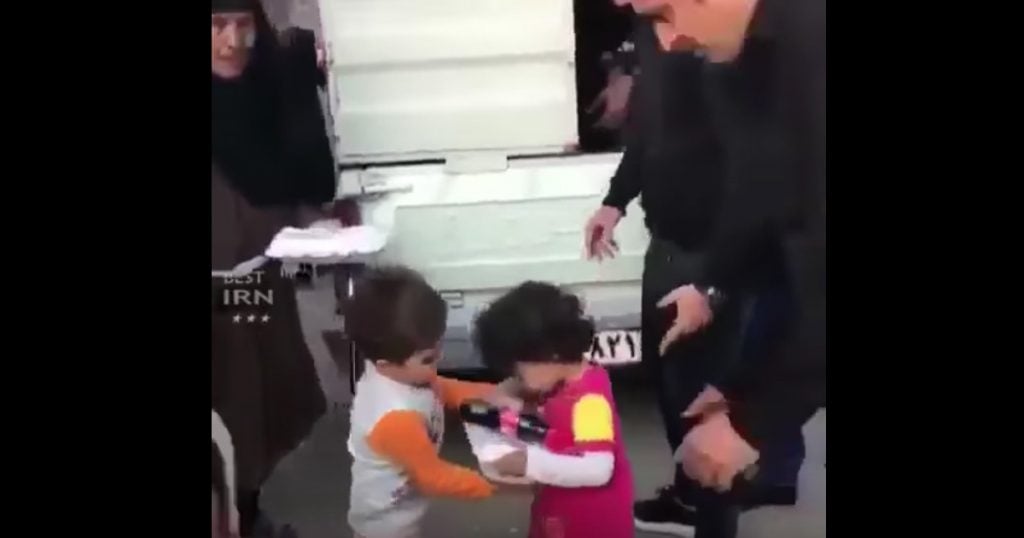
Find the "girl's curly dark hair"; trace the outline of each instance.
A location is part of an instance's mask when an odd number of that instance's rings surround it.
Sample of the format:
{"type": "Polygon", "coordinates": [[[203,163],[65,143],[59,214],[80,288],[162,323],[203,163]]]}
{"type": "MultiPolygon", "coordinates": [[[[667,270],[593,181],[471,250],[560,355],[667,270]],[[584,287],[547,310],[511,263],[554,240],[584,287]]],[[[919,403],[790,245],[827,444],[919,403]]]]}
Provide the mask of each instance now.
{"type": "Polygon", "coordinates": [[[573,363],[581,361],[585,352],[590,349],[595,330],[592,320],[584,316],[580,298],[548,283],[530,281],[520,285],[495,301],[478,317],[475,324],[474,339],[485,364],[493,370],[508,374],[518,362],[540,362],[573,363]]]}

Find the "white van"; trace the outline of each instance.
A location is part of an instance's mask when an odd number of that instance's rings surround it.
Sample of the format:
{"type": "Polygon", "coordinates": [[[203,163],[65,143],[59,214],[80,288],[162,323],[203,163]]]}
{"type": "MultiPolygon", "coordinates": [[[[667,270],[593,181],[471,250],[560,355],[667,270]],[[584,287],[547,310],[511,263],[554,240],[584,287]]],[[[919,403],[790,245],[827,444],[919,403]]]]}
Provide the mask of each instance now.
{"type": "Polygon", "coordinates": [[[593,357],[604,364],[625,364],[639,360],[640,290],[642,259],[648,240],[641,209],[634,203],[615,232],[622,251],[616,259],[599,264],[584,259],[582,226],[599,205],[622,154],[572,154],[567,149],[577,141],[573,8],[571,0],[318,0],[322,37],[327,48],[329,67],[329,105],[337,156],[341,169],[338,198],[359,198],[364,222],[385,230],[390,236],[380,262],[405,264],[421,272],[448,299],[450,311],[443,368],[453,370],[481,368],[470,342],[471,321],[485,303],[525,280],[542,280],[564,285],[582,296],[600,331],[593,357]]]}

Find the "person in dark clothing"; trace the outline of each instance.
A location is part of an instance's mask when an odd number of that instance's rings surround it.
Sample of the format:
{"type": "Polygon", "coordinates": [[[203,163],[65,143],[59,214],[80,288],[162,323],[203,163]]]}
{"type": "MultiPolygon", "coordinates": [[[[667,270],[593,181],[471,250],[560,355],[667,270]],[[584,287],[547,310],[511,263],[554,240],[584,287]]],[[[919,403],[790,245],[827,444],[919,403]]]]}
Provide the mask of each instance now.
{"type": "Polygon", "coordinates": [[[602,218],[589,222],[587,230],[598,233],[597,237],[587,236],[588,255],[599,257],[611,255],[611,234],[627,205],[639,195],[645,214],[645,223],[653,236],[673,243],[684,249],[694,250],[702,246],[714,221],[721,196],[722,177],[724,173],[722,149],[711,128],[699,86],[701,60],[691,53],[666,54],[659,51],[650,19],[639,18],[634,32],[636,59],[640,74],[631,95],[629,108],[632,112],[626,126],[626,149],[599,212],[616,216],[610,220],[602,218]],[[679,170],[687,170],[681,179],[679,170]]]}
{"type": "MultiPolygon", "coordinates": [[[[260,256],[281,227],[309,222],[334,195],[335,171],[316,86],[325,82],[312,32],[295,29],[278,35],[270,25],[258,0],[212,0],[211,205],[211,267],[214,272],[230,272],[238,265],[260,256]]],[[[300,325],[293,281],[282,276],[278,263],[264,264],[258,282],[262,292],[271,294],[273,302],[261,324],[238,323],[237,312],[217,302],[230,282],[222,276],[212,276],[212,406],[231,432],[235,450],[240,535],[251,536],[258,527],[268,527],[260,516],[259,491],[279,461],[305,439],[317,419],[325,412],[326,404],[300,325]]]]}
{"type": "Polygon", "coordinates": [[[619,146],[617,132],[625,109],[617,100],[627,98],[632,82],[632,71],[621,56],[626,52],[621,50],[630,35],[632,27],[632,14],[629,9],[615,4],[612,0],[574,0],[574,9],[577,111],[579,146],[584,151],[607,151],[619,146]]]}
{"type": "MultiPolygon", "coordinates": [[[[736,293],[717,313],[716,322],[697,337],[671,349],[666,357],[659,357],[659,343],[671,324],[671,318],[657,307],[657,300],[677,286],[702,278],[710,233],[716,217],[724,183],[724,154],[707,115],[707,106],[700,91],[701,59],[691,53],[661,53],[651,19],[638,18],[634,36],[636,59],[639,71],[631,97],[625,152],[601,206],[585,227],[588,255],[599,258],[614,255],[612,231],[631,201],[639,195],[651,241],[644,261],[642,300],[641,357],[655,389],[670,451],[678,449],[689,427],[679,416],[707,385],[716,382],[737,358],[745,306],[743,297],[736,293]]],[[[693,531],[699,487],[677,467],[672,485],[662,488],[654,499],[636,502],[633,514],[639,529],[689,536],[693,531]]]]}
{"type": "Polygon", "coordinates": [[[317,206],[333,199],[336,173],[318,97],[318,87],[326,84],[326,76],[319,67],[315,39],[311,31],[293,28],[278,35],[269,24],[258,0],[213,0],[214,68],[212,83],[212,154],[228,181],[252,203],[259,206],[276,205],[317,206]],[[231,40],[251,40],[251,48],[242,42],[237,46],[216,46],[231,40]],[[231,31],[231,25],[246,25],[231,31]],[[229,32],[238,37],[227,37],[229,32]]]}
{"type": "Polygon", "coordinates": [[[706,60],[699,76],[714,128],[726,155],[726,189],[708,248],[708,264],[701,276],[669,294],[676,311],[673,334],[686,340],[700,335],[694,330],[719,321],[703,290],[713,286],[732,292],[757,286],[764,275],[765,261],[772,250],[780,248],[794,300],[793,318],[785,329],[785,342],[757,361],[741,362],[693,403],[687,414],[701,421],[688,432],[677,455],[686,474],[703,485],[702,496],[719,499],[698,508],[697,538],[735,536],[738,508],[727,494],[739,474],[758,460],[759,450],[802,425],[825,401],[825,212],[825,0],[633,0],[633,8],[658,17],[655,30],[664,49],[697,48],[706,60]]]}

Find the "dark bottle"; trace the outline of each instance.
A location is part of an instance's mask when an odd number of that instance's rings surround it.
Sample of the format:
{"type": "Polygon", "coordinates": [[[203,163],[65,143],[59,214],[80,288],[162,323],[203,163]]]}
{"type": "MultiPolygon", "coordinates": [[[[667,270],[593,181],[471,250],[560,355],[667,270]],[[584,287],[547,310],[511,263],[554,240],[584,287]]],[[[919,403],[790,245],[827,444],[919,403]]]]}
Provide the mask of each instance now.
{"type": "Polygon", "coordinates": [[[548,435],[550,429],[548,425],[538,417],[528,414],[522,414],[507,408],[501,409],[481,400],[468,400],[460,406],[460,415],[465,422],[481,426],[530,443],[542,443],[548,435]]]}

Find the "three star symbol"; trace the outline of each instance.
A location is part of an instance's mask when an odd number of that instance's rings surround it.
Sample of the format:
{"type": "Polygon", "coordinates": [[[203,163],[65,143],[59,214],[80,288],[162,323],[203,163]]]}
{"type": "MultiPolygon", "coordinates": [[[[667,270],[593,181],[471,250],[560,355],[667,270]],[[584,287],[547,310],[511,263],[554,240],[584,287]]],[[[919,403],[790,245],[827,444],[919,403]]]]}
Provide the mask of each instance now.
{"type": "Polygon", "coordinates": [[[251,323],[265,323],[269,322],[270,318],[270,314],[265,314],[261,316],[258,316],[254,314],[245,315],[239,314],[235,314],[232,319],[233,323],[244,323],[242,322],[251,323]]]}

